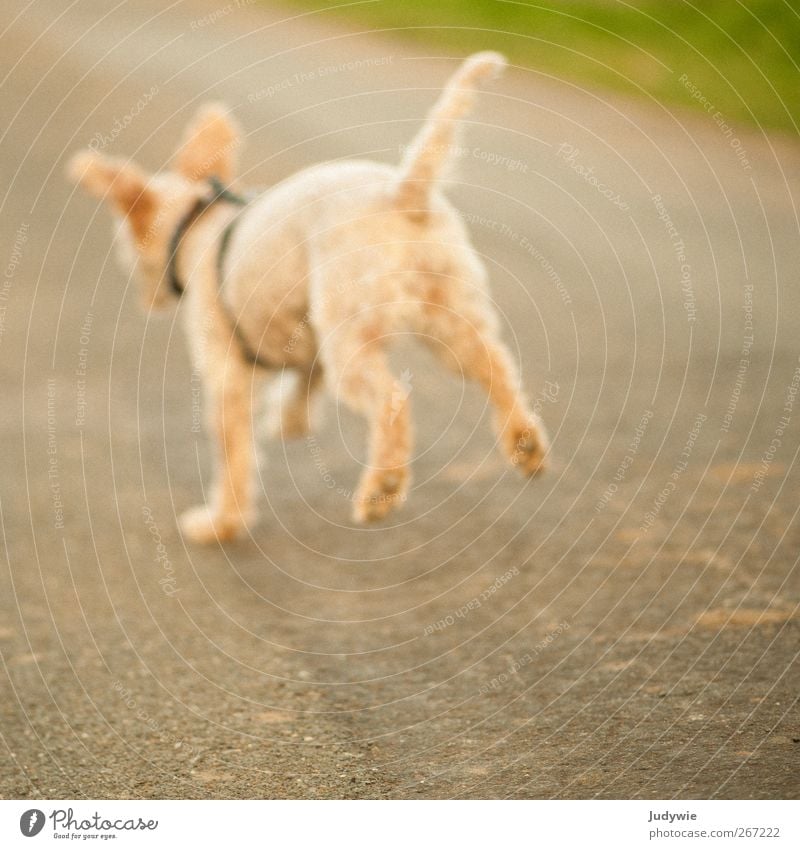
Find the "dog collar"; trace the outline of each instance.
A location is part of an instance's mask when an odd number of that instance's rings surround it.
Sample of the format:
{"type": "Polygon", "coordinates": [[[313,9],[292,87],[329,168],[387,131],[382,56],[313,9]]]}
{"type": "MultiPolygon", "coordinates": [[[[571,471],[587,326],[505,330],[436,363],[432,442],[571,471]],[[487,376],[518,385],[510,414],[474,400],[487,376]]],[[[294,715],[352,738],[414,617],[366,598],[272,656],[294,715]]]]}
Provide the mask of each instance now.
{"type": "MultiPolygon", "coordinates": [[[[172,235],[169,245],[167,272],[170,287],[174,294],[179,297],[183,294],[185,288],[181,283],[177,270],[177,254],[182,240],[187,231],[200,215],[210,207],[219,201],[225,201],[240,207],[248,204],[248,199],[232,191],[223,185],[217,177],[211,177],[208,181],[211,191],[210,195],[198,198],[196,202],[180,220],[172,235]]],[[[222,238],[226,246],[229,239],[230,224],[222,238]]]]}
{"type": "MultiPolygon", "coordinates": [[[[169,255],[167,270],[170,286],[176,296],[181,297],[185,288],[178,277],[176,256],[182,239],[187,231],[199,216],[212,205],[220,201],[225,201],[239,207],[246,207],[252,198],[234,193],[214,177],[208,180],[212,192],[211,196],[200,197],[180,221],[170,240],[169,255]]],[[[263,359],[260,354],[252,349],[237,321],[226,309],[222,297],[222,286],[224,279],[224,264],[226,252],[235,227],[240,218],[238,212],[226,226],[220,236],[216,261],[217,279],[220,292],[219,303],[222,310],[226,315],[232,331],[238,342],[243,357],[254,365],[267,369],[273,368],[274,364],[263,359]]]]}

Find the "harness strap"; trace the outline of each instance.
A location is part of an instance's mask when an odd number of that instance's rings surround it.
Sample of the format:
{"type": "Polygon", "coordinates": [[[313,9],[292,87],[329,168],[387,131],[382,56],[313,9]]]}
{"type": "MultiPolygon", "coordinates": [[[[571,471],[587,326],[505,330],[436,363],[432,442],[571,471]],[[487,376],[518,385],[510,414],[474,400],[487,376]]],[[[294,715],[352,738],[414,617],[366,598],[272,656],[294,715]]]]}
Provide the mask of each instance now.
{"type": "Polygon", "coordinates": [[[226,315],[229,324],[239,344],[240,349],[244,357],[252,364],[266,369],[273,368],[274,364],[264,359],[258,352],[253,350],[245,336],[237,320],[226,307],[222,290],[225,278],[224,269],[225,259],[231,238],[241,215],[237,213],[227,225],[221,234],[217,254],[217,276],[219,293],[218,298],[220,308],[226,315]]]}
{"type": "MultiPolygon", "coordinates": [[[[177,254],[181,241],[192,224],[210,207],[219,201],[224,201],[240,207],[246,207],[252,198],[236,194],[222,184],[217,177],[211,177],[208,182],[212,190],[212,195],[199,198],[179,222],[170,240],[167,272],[171,289],[179,298],[185,289],[180,280],[177,270],[177,254]]],[[[260,354],[252,349],[237,321],[226,308],[222,295],[222,285],[224,281],[224,265],[226,253],[232,236],[240,217],[238,212],[227,225],[221,234],[217,253],[216,266],[219,291],[219,305],[226,316],[244,357],[253,364],[268,369],[274,365],[263,359],[260,354]]]]}
{"type": "Polygon", "coordinates": [[[179,222],[170,240],[168,256],[167,273],[171,290],[178,298],[183,294],[184,289],[177,272],[177,255],[182,239],[186,232],[200,215],[207,209],[211,202],[205,198],[199,198],[192,207],[179,222]]]}
{"type": "Polygon", "coordinates": [[[184,287],[180,281],[177,271],[177,255],[182,239],[190,227],[203,212],[218,201],[222,200],[238,206],[246,206],[251,199],[238,194],[225,187],[215,175],[207,180],[212,191],[211,195],[199,198],[179,222],[170,240],[167,269],[171,289],[178,296],[183,295],[184,287]]]}

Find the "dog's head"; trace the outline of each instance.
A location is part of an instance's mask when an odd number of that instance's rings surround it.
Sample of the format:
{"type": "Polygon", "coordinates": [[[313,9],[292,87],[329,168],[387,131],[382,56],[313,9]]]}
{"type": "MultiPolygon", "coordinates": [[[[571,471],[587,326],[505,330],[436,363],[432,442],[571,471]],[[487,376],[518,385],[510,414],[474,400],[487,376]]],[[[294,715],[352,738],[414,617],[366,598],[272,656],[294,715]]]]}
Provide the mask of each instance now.
{"type": "Polygon", "coordinates": [[[201,108],[188,127],[170,170],[153,175],[148,174],[132,162],[123,158],[109,157],[90,149],[73,155],[68,166],[68,176],[94,197],[106,201],[116,222],[118,257],[125,271],[137,276],[143,303],[147,309],[166,307],[173,299],[167,273],[172,239],[176,230],[200,197],[208,193],[207,181],[214,177],[227,184],[234,176],[237,151],[241,136],[238,128],[224,107],[218,104],[208,104],[201,108]]]}

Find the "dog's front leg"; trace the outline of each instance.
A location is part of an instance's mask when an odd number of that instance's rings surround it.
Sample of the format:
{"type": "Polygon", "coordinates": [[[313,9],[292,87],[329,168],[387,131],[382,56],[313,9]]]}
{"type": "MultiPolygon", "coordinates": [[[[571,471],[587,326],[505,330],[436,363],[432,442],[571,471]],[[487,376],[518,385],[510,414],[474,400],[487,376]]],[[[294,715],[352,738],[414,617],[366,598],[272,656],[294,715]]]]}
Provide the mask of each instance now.
{"type": "Polygon", "coordinates": [[[195,542],[202,543],[231,540],[244,528],[251,514],[252,486],[252,471],[254,463],[252,424],[252,367],[246,367],[231,352],[223,361],[207,363],[204,386],[206,396],[208,429],[213,434],[216,451],[215,477],[207,504],[188,510],[181,516],[180,527],[185,536],[195,542]]]}

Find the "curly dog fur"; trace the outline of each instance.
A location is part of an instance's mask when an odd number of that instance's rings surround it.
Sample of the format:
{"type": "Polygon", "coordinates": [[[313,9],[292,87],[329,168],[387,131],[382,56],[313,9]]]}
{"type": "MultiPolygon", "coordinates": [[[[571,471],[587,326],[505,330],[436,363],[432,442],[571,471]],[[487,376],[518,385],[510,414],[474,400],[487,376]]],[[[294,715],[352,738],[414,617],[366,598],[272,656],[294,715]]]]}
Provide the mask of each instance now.
{"type": "Polygon", "coordinates": [[[353,504],[357,521],[380,519],[407,497],[412,436],[409,402],[388,365],[386,351],[394,333],[410,331],[431,342],[431,349],[452,369],[478,382],[489,395],[500,445],[507,458],[528,475],[542,470],[547,447],[545,432],[522,393],[511,356],[498,337],[498,322],[489,297],[485,269],[471,246],[463,221],[436,186],[451,156],[458,124],[471,105],[475,84],[505,67],[502,55],[486,52],[469,57],[449,82],[398,168],[366,161],[336,162],[309,167],[254,199],[243,209],[222,198],[205,206],[189,221],[189,211],[209,196],[209,180],[231,181],[235,175],[240,131],[222,105],[206,105],[190,125],[170,171],[150,176],[128,161],[85,151],[72,157],[69,176],[95,197],[107,200],[118,223],[120,258],[138,279],[145,308],[165,307],[176,300],[167,279],[172,268],[184,287],[183,316],[193,358],[202,376],[209,409],[209,428],[217,443],[217,470],[210,502],[181,515],[181,531],[194,542],[232,539],[247,523],[253,496],[252,379],[262,371],[245,352],[256,352],[260,362],[294,374],[288,394],[284,386],[279,425],[283,436],[297,436],[308,431],[310,399],[323,381],[330,392],[366,418],[369,426],[369,459],[353,504]]]}

